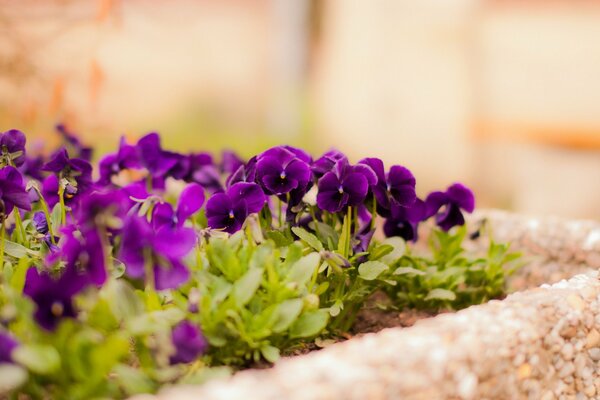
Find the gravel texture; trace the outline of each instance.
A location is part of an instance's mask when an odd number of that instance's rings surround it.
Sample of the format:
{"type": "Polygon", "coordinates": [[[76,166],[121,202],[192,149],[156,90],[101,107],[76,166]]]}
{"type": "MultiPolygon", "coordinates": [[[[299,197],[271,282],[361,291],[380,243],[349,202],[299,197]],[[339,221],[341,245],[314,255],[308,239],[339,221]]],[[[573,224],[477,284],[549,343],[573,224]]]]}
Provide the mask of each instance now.
{"type": "Polygon", "coordinates": [[[535,282],[552,282],[581,271],[587,271],[566,280],[513,294],[505,299],[420,321],[410,328],[394,328],[356,338],[306,355],[283,360],[269,370],[252,370],[241,372],[224,381],[214,381],[200,387],[183,387],[167,389],[157,396],[138,396],[135,400],[148,399],[258,400],[393,399],[600,399],[600,280],[596,268],[600,267],[600,223],[554,219],[534,219],[496,211],[488,211],[471,217],[475,221],[485,218],[490,222],[497,240],[513,242],[514,246],[534,258],[534,262],[523,268],[515,280],[522,279],[524,287],[535,282]]]}

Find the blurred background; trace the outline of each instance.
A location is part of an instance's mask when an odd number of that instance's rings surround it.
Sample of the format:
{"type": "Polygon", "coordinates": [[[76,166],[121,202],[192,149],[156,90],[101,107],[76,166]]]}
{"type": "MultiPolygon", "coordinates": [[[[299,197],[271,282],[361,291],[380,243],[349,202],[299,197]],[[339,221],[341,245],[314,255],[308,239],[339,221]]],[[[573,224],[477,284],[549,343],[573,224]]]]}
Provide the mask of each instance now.
{"type": "Polygon", "coordinates": [[[62,121],[101,151],[111,151],[122,134],[133,140],[148,131],[160,131],[167,147],[185,151],[229,147],[247,156],[274,144],[287,143],[307,147],[315,155],[334,146],[350,155],[354,161],[369,155],[409,167],[417,177],[420,195],[461,180],[475,189],[480,206],[492,206],[538,215],[549,214],[600,219],[600,0],[367,0],[168,0],[0,0],[0,132],[14,127],[25,131],[31,141],[50,146],[57,140],[52,127],[62,121]]]}

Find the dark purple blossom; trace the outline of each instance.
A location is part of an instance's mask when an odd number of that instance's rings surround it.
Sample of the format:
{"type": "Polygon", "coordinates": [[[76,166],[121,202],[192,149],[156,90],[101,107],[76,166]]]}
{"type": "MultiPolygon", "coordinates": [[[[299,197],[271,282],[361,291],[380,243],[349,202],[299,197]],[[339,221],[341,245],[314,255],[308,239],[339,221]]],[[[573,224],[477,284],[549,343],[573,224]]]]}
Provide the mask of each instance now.
{"type": "Polygon", "coordinates": [[[48,222],[45,215],[43,211],[39,211],[33,214],[32,223],[37,232],[41,235],[41,241],[46,244],[51,251],[56,251],[59,249],[54,242],[58,241],[58,237],[55,237],[53,242],[51,235],[50,237],[48,222]]]}
{"type": "Polygon", "coordinates": [[[29,196],[24,187],[22,175],[20,173],[17,169],[11,166],[6,166],[0,169],[0,217],[3,221],[12,211],[16,207],[20,209],[27,210],[31,209],[29,196]]]}
{"type": "Polygon", "coordinates": [[[194,214],[199,211],[204,203],[205,197],[203,187],[195,183],[191,183],[186,186],[180,195],[177,204],[175,211],[169,203],[159,203],[155,205],[153,212],[152,219],[153,225],[156,229],[165,225],[181,227],[185,222],[189,218],[194,214]]]}
{"type": "Polygon", "coordinates": [[[233,185],[224,193],[218,193],[209,198],[206,207],[206,215],[209,227],[215,229],[221,229],[229,233],[233,233],[239,230],[242,226],[249,214],[255,213],[260,211],[266,202],[266,198],[261,188],[257,184],[251,183],[240,182],[233,185]]]}
{"type": "Polygon", "coordinates": [[[236,183],[243,182],[254,182],[256,179],[256,170],[257,158],[258,157],[254,156],[244,165],[241,166],[227,178],[226,183],[226,187],[229,187],[236,183]]]}
{"type": "Polygon", "coordinates": [[[24,290],[24,294],[32,299],[36,306],[34,314],[34,318],[39,325],[43,328],[51,331],[55,329],[62,318],[72,318],[76,317],[76,311],[73,302],[73,297],[83,289],[88,284],[88,279],[77,271],[73,266],[68,266],[58,278],[53,277],[47,272],[39,272],[35,267],[31,267],[27,272],[24,290]]]}
{"type": "Polygon", "coordinates": [[[229,150],[225,150],[220,154],[222,154],[221,159],[220,168],[219,168],[221,172],[227,174],[231,174],[238,170],[242,166],[244,165],[244,161],[234,152],[229,150]]]}
{"type": "Polygon", "coordinates": [[[205,353],[208,348],[208,342],[202,333],[199,327],[189,321],[184,320],[175,327],[172,332],[172,342],[175,348],[175,354],[171,355],[170,362],[171,364],[190,363],[194,361],[200,356],[205,353]]]}
{"type": "Polygon", "coordinates": [[[347,159],[345,155],[338,150],[332,149],[323,154],[321,157],[312,163],[311,169],[314,175],[317,179],[323,176],[325,173],[330,172],[338,161],[343,159],[347,159]]]}
{"type": "Polygon", "coordinates": [[[295,189],[304,189],[312,178],[309,164],[310,160],[310,156],[298,149],[287,146],[281,146],[269,149],[258,156],[256,167],[256,175],[257,180],[263,187],[268,194],[274,194],[279,195],[288,193],[295,189]]]}
{"type": "Polygon", "coordinates": [[[13,129],[0,134],[0,155],[4,165],[10,165],[18,167],[22,165],[25,161],[26,151],[25,147],[26,141],[25,135],[19,130],[13,129]]]}
{"type": "Polygon", "coordinates": [[[223,187],[221,181],[221,176],[216,165],[214,163],[212,156],[207,153],[195,153],[186,156],[187,163],[188,165],[186,174],[177,179],[182,179],[187,182],[194,182],[200,184],[205,189],[211,193],[222,191],[223,187]]]}
{"type": "Polygon", "coordinates": [[[163,226],[155,231],[145,218],[130,216],[125,221],[120,252],[120,259],[125,263],[127,275],[135,279],[153,279],[156,289],[160,290],[176,288],[187,281],[189,277],[189,272],[182,260],[192,249],[196,243],[196,235],[193,229],[163,226]],[[152,271],[153,277],[146,276],[149,267],[152,271]]]}
{"type": "Polygon", "coordinates": [[[377,176],[377,183],[371,187],[377,202],[379,212],[384,216],[389,216],[392,205],[398,205],[406,207],[412,205],[416,199],[416,194],[415,189],[416,181],[412,173],[407,168],[397,165],[392,166],[387,174],[385,173],[384,164],[379,158],[366,158],[358,162],[367,165],[371,167],[377,176]]]}
{"type": "Polygon", "coordinates": [[[45,171],[53,172],[54,174],[49,176],[43,181],[42,188],[42,193],[46,201],[51,207],[59,202],[59,191],[62,179],[64,182],[64,198],[66,203],[72,204],[74,199],[78,198],[93,187],[92,174],[92,167],[90,163],[82,159],[74,158],[69,158],[66,148],[62,148],[54,154],[52,158],[41,168],[45,171]]]}
{"type": "Polygon", "coordinates": [[[136,147],[142,164],[154,178],[164,178],[167,173],[176,165],[179,160],[175,155],[175,153],[169,152],[162,149],[159,135],[153,132],[146,135],[138,140],[136,147]]]}
{"type": "Polygon", "coordinates": [[[426,199],[426,217],[435,216],[436,224],[441,228],[446,231],[457,225],[463,225],[465,221],[462,211],[469,213],[473,212],[475,205],[475,199],[472,191],[465,186],[459,183],[455,183],[448,188],[445,192],[434,192],[428,195],[426,199]]]}
{"type": "Polygon", "coordinates": [[[318,184],[317,205],[323,210],[331,212],[339,212],[349,206],[357,206],[364,201],[368,193],[369,187],[377,182],[377,177],[372,169],[368,166],[363,164],[350,165],[344,157],[335,164],[332,171],[328,172],[319,179],[318,184]]]}
{"type": "Polygon", "coordinates": [[[427,218],[426,213],[425,203],[421,200],[417,198],[413,205],[405,207],[395,204],[391,205],[390,215],[386,220],[383,228],[384,232],[387,237],[398,236],[407,241],[416,241],[418,238],[418,224],[427,218]]]}
{"type": "Polygon", "coordinates": [[[55,128],[57,131],[63,138],[74,152],[77,158],[85,160],[89,162],[92,158],[93,150],[91,147],[83,145],[77,136],[77,135],[72,132],[63,124],[57,124],[55,128]]]}
{"type": "Polygon", "coordinates": [[[0,364],[7,363],[13,363],[12,356],[12,352],[18,347],[19,343],[10,334],[0,331],[0,364]]]}
{"type": "Polygon", "coordinates": [[[104,186],[110,184],[113,176],[117,175],[122,171],[128,169],[136,169],[141,168],[141,165],[137,149],[135,146],[126,143],[125,138],[121,137],[118,151],[107,155],[102,158],[99,163],[99,170],[100,176],[98,182],[99,184],[104,186]]]}
{"type": "Polygon", "coordinates": [[[45,158],[41,155],[34,156],[25,156],[24,163],[19,167],[19,171],[23,174],[23,176],[31,178],[41,182],[44,178],[44,175],[42,173],[42,168],[45,163],[45,158]]]}

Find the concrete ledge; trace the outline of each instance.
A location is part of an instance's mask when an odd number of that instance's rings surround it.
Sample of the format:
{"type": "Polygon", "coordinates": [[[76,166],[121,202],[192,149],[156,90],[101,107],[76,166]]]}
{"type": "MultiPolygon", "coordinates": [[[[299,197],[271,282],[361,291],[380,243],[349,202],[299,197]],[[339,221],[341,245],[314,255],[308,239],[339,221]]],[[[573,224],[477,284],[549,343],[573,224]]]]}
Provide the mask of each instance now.
{"type": "Polygon", "coordinates": [[[244,371],[225,381],[216,381],[201,387],[180,387],[166,390],[155,399],[188,400],[196,399],[211,400],[255,400],[396,399],[591,399],[600,397],[600,281],[595,270],[566,281],[514,294],[502,301],[492,301],[484,305],[472,307],[454,314],[445,314],[417,323],[414,327],[405,329],[394,328],[348,341],[304,356],[283,360],[271,369],[244,371]]]}
{"type": "Polygon", "coordinates": [[[592,221],[573,221],[557,218],[533,218],[495,210],[485,210],[470,217],[472,227],[484,218],[491,224],[495,240],[512,242],[513,248],[523,251],[530,261],[512,280],[513,287],[526,288],[549,282],[559,282],[512,294],[502,301],[493,301],[452,314],[444,314],[418,323],[412,328],[395,328],[353,339],[307,355],[283,360],[269,370],[252,370],[241,372],[224,381],[215,381],[201,387],[182,387],[167,389],[157,396],[142,396],[151,399],[255,400],[396,399],[600,399],[600,282],[596,268],[600,267],[600,224],[592,221]]]}

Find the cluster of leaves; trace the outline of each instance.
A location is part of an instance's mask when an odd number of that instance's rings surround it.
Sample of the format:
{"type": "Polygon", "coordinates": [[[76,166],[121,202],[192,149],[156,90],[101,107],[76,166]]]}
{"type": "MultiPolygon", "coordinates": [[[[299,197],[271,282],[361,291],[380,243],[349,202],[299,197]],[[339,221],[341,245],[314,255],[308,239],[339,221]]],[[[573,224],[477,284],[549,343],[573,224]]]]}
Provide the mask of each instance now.
{"type": "Polygon", "coordinates": [[[93,180],[88,148],[64,130],[70,148],[82,158],[70,158],[65,148],[48,158],[33,159],[25,155],[25,136],[16,130],[0,135],[0,394],[56,399],[117,398],[155,391],[165,385],[201,382],[262,361],[272,362],[323,337],[341,337],[350,330],[359,311],[375,292],[385,293],[392,308],[457,309],[505,295],[507,276],[514,271],[515,254],[506,245],[490,242],[488,254],[478,255],[465,251],[466,231],[462,211],[470,212],[475,205],[471,191],[457,183],[444,192],[434,192],[423,201],[416,198],[414,177],[406,168],[394,165],[386,175],[381,161],[371,158],[353,166],[340,152],[328,152],[316,161],[300,149],[282,146],[267,151],[245,163],[229,154],[230,167],[215,164],[203,154],[183,155],[162,150],[156,134],[147,135],[134,146],[122,141],[118,152],[102,158],[99,179],[93,180]],[[424,252],[409,244],[418,238],[418,225],[432,217],[438,226],[429,235],[430,249],[424,252]],[[384,217],[384,237],[377,230],[377,215],[384,217]],[[36,175],[35,165],[43,165],[47,175],[36,175]],[[128,173],[139,181],[121,183],[128,173]],[[203,209],[205,194],[211,196],[203,209]],[[180,184],[179,191],[167,187],[180,184]]]}

